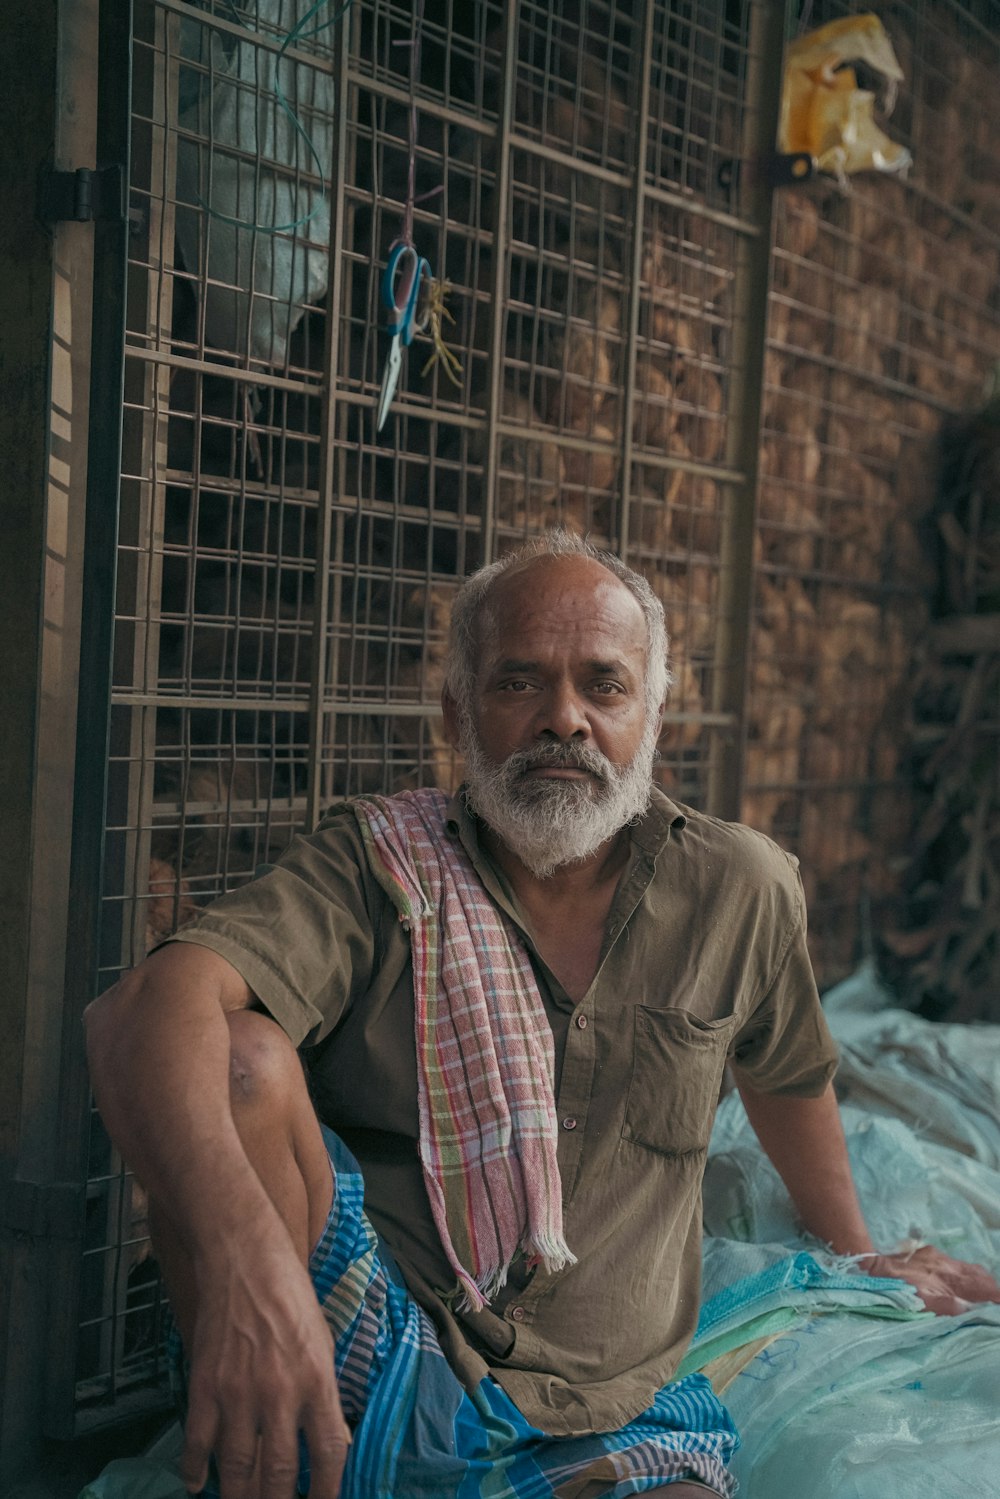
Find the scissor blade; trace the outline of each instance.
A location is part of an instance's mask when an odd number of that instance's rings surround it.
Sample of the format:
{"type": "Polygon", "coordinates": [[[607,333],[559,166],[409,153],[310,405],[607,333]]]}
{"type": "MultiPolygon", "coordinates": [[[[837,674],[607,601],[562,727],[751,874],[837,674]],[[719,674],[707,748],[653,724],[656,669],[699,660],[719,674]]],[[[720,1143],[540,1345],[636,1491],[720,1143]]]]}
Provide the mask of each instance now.
{"type": "Polygon", "coordinates": [[[377,416],[376,432],[380,432],[383,427],[397,387],[401,365],[401,358],[398,335],[393,337],[383,376],[377,416]]]}

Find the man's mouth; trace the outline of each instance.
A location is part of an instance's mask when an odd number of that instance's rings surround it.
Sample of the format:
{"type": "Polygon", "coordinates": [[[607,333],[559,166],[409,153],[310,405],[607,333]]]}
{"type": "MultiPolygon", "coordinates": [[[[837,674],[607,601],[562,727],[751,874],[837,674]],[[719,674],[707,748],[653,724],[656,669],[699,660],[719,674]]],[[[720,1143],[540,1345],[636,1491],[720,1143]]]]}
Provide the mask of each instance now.
{"type": "Polygon", "coordinates": [[[604,787],[607,778],[595,767],[581,764],[575,759],[540,758],[536,762],[525,765],[518,773],[518,780],[549,781],[556,783],[587,785],[593,787],[604,787]]]}
{"type": "Polygon", "coordinates": [[[584,779],[597,779],[595,773],[575,765],[543,764],[536,766],[530,767],[522,774],[534,777],[543,778],[579,780],[584,779]]]}

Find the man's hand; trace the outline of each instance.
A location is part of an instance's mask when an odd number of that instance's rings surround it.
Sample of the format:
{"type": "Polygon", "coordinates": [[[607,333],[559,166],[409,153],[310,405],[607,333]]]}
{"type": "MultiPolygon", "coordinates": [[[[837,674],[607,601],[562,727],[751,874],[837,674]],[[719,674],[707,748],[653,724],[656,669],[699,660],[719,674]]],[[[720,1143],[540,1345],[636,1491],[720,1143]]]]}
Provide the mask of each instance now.
{"type": "Polygon", "coordinates": [[[312,1499],[336,1499],[351,1438],[341,1409],[335,1376],[333,1342],[308,1276],[290,1247],[257,1242],[206,1274],[199,1275],[198,1311],[190,1339],[189,1403],[181,1471],[186,1488],[197,1494],[207,1481],[210,1455],[215,1456],[223,1499],[290,1499],[295,1493],[299,1464],[298,1433],[304,1432],[310,1459],[312,1499]]]}
{"type": "Polygon", "coordinates": [[[859,1267],[872,1276],[903,1279],[913,1285],[927,1309],[940,1315],[955,1315],[968,1310],[971,1304],[978,1302],[1000,1302],[1000,1285],[983,1266],[954,1259],[930,1245],[910,1251],[902,1251],[891,1254],[864,1256],[859,1267]]]}
{"type": "Polygon", "coordinates": [[[928,1310],[944,1315],[963,1313],[974,1302],[1000,1302],[1000,1286],[984,1267],[956,1260],[931,1246],[885,1255],[876,1254],[856,1196],[836,1098],[831,1084],[815,1099],[760,1094],[742,1082],[739,1089],[752,1125],[764,1149],[781,1176],[807,1230],[839,1255],[858,1256],[859,1268],[873,1276],[904,1279],[914,1286],[928,1310]]]}

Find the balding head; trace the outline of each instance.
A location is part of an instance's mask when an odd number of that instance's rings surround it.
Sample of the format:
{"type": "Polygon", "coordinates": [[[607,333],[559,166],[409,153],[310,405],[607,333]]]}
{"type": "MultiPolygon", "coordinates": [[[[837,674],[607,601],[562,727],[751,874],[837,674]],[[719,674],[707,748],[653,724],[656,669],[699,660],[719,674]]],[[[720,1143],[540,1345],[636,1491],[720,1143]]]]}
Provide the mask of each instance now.
{"type": "Polygon", "coordinates": [[[647,716],[651,720],[659,714],[671,683],[667,663],[667,643],[663,607],[645,579],[613,555],[562,529],[553,529],[534,539],[474,574],[461,588],[453,603],[446,692],[461,712],[471,704],[474,695],[477,667],[482,646],[497,626],[497,604],[504,591],[519,585],[524,574],[538,575],[539,588],[556,577],[562,564],[579,580],[587,572],[597,595],[608,576],[631,595],[644,619],[646,640],[645,693],[647,716]]]}

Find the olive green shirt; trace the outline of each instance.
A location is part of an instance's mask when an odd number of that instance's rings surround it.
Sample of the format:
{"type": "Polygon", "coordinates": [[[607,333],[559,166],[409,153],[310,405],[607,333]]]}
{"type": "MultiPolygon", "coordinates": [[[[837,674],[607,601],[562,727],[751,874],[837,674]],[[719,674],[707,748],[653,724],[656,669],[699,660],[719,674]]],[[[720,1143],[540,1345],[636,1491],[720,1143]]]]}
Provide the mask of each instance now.
{"type": "Polygon", "coordinates": [[[482,1313],[455,1314],[447,1303],[455,1285],[433,1223],[417,1154],[418,1120],[411,961],[408,936],[370,868],[350,804],[336,806],[312,835],[296,838],[282,859],[247,886],[218,900],[177,938],[204,945],[229,960],[307,1059],[318,1113],[352,1148],[365,1174],[367,1213],[394,1256],[410,1289],[435,1322],[444,1350],[468,1389],[490,1372],[533,1424],[555,1436],[617,1428],[645,1409],[676,1369],[697,1323],[699,1290],[702,1173],[726,1061],[758,1091],[818,1095],[834,1072],[836,1053],[822,1014],[805,944],[805,910],[795,862],[765,836],[676,805],[656,791],[648,814],[630,829],[631,851],[611,908],[596,977],[576,1006],[535,951],[529,927],[504,877],[479,843],[476,822],[457,797],[448,808],[445,836],[461,839],[489,895],[522,931],[555,1038],[558,1153],[563,1188],[565,1237],[578,1263],[553,1275],[516,1263],[505,1290],[482,1313]]]}

